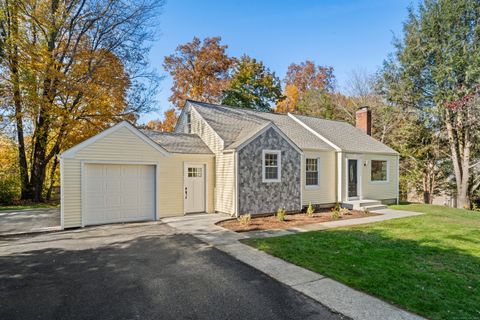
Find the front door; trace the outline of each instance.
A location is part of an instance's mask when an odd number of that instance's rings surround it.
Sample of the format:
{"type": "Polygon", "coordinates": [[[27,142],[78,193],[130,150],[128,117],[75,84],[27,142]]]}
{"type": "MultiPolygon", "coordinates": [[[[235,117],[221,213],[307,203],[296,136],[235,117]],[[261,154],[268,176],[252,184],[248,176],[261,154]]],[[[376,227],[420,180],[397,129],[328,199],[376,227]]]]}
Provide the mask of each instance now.
{"type": "Polygon", "coordinates": [[[189,164],[185,166],[184,189],[184,195],[185,213],[190,213],[205,212],[205,169],[203,164],[189,164]]]}
{"type": "Polygon", "coordinates": [[[358,197],[358,166],[358,161],[355,159],[348,159],[348,198],[354,198],[358,197]]]}

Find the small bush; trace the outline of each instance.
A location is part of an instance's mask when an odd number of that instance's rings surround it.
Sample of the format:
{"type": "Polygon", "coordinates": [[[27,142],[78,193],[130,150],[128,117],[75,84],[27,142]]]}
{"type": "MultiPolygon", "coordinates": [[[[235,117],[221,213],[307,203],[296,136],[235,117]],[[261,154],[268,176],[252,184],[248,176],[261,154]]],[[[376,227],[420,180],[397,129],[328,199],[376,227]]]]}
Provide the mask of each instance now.
{"type": "Polygon", "coordinates": [[[14,176],[10,176],[4,177],[0,174],[0,204],[5,205],[9,205],[19,198],[20,194],[20,189],[19,182],[14,176]]]}
{"type": "Polygon", "coordinates": [[[340,212],[337,210],[333,210],[332,208],[331,217],[334,220],[336,220],[340,218],[340,212]]]}
{"type": "Polygon", "coordinates": [[[285,217],[286,213],[284,208],[280,208],[277,210],[276,217],[279,221],[285,221],[285,217]]]}
{"type": "Polygon", "coordinates": [[[339,211],[340,216],[346,215],[350,215],[352,214],[350,210],[347,208],[341,208],[339,211]]]}
{"type": "Polygon", "coordinates": [[[340,211],[341,208],[340,203],[336,202],[333,208],[332,207],[332,211],[340,211]]]}
{"type": "Polygon", "coordinates": [[[310,202],[306,211],[306,215],[310,217],[312,217],[315,211],[315,210],[311,203],[310,202]]]}
{"type": "Polygon", "coordinates": [[[244,226],[248,226],[251,222],[251,214],[243,214],[245,215],[240,215],[237,219],[237,220],[240,224],[244,226]]]}

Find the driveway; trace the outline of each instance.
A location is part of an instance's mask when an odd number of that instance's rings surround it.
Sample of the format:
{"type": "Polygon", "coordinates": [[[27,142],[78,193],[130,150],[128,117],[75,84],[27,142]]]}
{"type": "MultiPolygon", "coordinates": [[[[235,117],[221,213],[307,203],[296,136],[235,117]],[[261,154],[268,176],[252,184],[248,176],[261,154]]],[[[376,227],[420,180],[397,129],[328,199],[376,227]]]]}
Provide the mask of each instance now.
{"type": "Polygon", "coordinates": [[[57,228],[60,228],[60,208],[40,208],[38,209],[30,209],[18,210],[0,211],[0,235],[9,234],[22,233],[35,232],[57,228]]]}
{"type": "Polygon", "coordinates": [[[44,234],[0,238],[0,319],[345,319],[316,302],[247,265],[189,235],[175,234],[175,230],[159,222],[105,226],[44,234]]]}

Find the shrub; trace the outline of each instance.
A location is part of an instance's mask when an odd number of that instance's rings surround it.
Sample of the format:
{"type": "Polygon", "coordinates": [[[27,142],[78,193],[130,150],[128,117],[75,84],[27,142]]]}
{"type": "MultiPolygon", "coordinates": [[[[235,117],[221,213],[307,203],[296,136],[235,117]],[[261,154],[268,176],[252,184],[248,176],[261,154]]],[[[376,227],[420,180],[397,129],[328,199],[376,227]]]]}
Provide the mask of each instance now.
{"type": "Polygon", "coordinates": [[[340,216],[346,215],[350,215],[352,214],[350,210],[347,208],[341,208],[339,211],[340,216]]]}
{"type": "Polygon", "coordinates": [[[340,211],[341,208],[340,203],[336,202],[333,208],[332,207],[332,211],[340,211]]]}
{"type": "Polygon", "coordinates": [[[284,208],[280,208],[277,210],[276,217],[279,221],[285,221],[285,217],[286,213],[284,208]]]}
{"type": "Polygon", "coordinates": [[[251,222],[251,214],[243,214],[245,215],[240,215],[237,219],[241,225],[246,226],[248,226],[251,222]]]}
{"type": "Polygon", "coordinates": [[[332,209],[331,216],[332,219],[335,220],[339,219],[340,218],[340,214],[339,210],[336,210],[332,209]]]}
{"type": "Polygon", "coordinates": [[[7,205],[11,204],[20,197],[20,189],[19,182],[15,176],[4,176],[0,173],[0,204],[7,205]]]}
{"type": "Polygon", "coordinates": [[[315,210],[311,203],[310,202],[306,211],[306,215],[310,217],[312,217],[315,211],[315,210]]]}

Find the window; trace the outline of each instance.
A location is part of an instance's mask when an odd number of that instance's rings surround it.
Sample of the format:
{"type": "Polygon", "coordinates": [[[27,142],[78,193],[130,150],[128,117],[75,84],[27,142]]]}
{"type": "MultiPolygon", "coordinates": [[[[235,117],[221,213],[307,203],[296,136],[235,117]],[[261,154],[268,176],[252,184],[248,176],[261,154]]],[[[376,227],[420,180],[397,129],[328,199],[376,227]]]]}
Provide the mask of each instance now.
{"type": "Polygon", "coordinates": [[[190,167],[189,166],[187,174],[189,178],[190,177],[202,177],[202,168],[190,167]]]}
{"type": "Polygon", "coordinates": [[[372,160],[371,163],[371,181],[374,182],[387,182],[388,180],[388,164],[386,160],[372,160]]]}
{"type": "Polygon", "coordinates": [[[262,164],[263,178],[263,182],[281,182],[281,170],[280,172],[281,164],[281,152],[276,150],[264,150],[262,153],[262,164]]]}
{"type": "Polygon", "coordinates": [[[188,133],[191,133],[191,112],[187,112],[187,127],[188,133]]]}
{"type": "Polygon", "coordinates": [[[306,161],[306,175],[305,179],[306,183],[306,186],[318,186],[319,184],[319,159],[317,158],[307,158],[306,161]]]}

